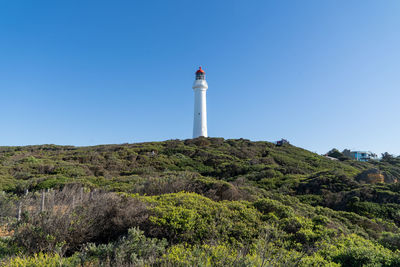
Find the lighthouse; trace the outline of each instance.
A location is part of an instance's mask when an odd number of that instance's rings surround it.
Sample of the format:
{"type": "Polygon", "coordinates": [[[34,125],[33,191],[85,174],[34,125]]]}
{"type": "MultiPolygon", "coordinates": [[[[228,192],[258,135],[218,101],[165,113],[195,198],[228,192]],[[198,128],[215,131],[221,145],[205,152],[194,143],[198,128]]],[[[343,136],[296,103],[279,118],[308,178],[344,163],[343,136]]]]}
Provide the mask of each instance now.
{"type": "Polygon", "coordinates": [[[206,137],[208,136],[207,131],[207,122],[206,99],[206,92],[208,88],[208,85],[205,79],[205,73],[200,66],[195,75],[195,80],[192,87],[194,91],[194,119],[193,134],[193,138],[196,138],[200,136],[206,137]]]}

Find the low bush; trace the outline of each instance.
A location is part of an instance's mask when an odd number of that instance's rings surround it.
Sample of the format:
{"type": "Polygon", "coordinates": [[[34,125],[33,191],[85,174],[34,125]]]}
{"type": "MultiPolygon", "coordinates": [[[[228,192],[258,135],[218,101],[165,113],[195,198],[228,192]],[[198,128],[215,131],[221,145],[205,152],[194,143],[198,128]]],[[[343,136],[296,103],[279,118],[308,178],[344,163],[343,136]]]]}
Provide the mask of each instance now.
{"type": "Polygon", "coordinates": [[[14,239],[15,243],[24,248],[30,253],[55,251],[57,247],[61,246],[63,250],[69,253],[79,250],[82,245],[87,242],[108,242],[116,239],[127,232],[129,228],[139,225],[148,218],[146,206],[143,202],[136,198],[127,197],[113,193],[94,192],[82,192],[82,190],[74,188],[70,189],[66,188],[63,191],[54,193],[48,196],[46,210],[42,212],[25,212],[22,220],[14,225],[14,239]]]}
{"type": "Polygon", "coordinates": [[[261,227],[260,213],[247,202],[229,201],[215,202],[207,198],[194,193],[187,193],[181,192],[179,193],[150,197],[145,200],[149,203],[153,205],[147,228],[147,233],[155,237],[166,237],[171,243],[185,242],[193,244],[214,240],[218,240],[235,244],[245,244],[256,238],[261,227]]]}
{"type": "Polygon", "coordinates": [[[144,236],[144,233],[137,228],[130,228],[126,236],[121,237],[118,241],[106,244],[97,245],[93,243],[87,244],[80,255],[82,265],[86,262],[102,266],[145,266],[152,265],[160,261],[160,259],[164,252],[167,244],[166,240],[160,240],[153,238],[148,238],[144,236]]]}
{"type": "Polygon", "coordinates": [[[332,244],[327,245],[320,253],[327,259],[340,264],[343,266],[400,266],[400,258],[398,254],[380,245],[356,235],[352,234],[348,236],[343,236],[337,240],[332,244]]]}

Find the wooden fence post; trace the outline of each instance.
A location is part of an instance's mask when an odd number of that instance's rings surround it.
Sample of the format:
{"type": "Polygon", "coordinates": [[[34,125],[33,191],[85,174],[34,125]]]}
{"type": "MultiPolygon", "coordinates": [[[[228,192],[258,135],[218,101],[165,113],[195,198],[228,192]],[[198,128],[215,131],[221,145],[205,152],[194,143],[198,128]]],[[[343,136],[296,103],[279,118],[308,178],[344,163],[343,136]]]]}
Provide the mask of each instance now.
{"type": "Polygon", "coordinates": [[[40,211],[41,212],[43,212],[45,208],[45,190],[42,190],[41,200],[40,211]]]}
{"type": "Polygon", "coordinates": [[[81,187],[80,190],[80,201],[82,204],[83,198],[83,187],[81,187]]]}
{"type": "Polygon", "coordinates": [[[21,219],[22,205],[22,201],[21,199],[18,203],[17,217],[17,221],[20,221],[21,219]]]}

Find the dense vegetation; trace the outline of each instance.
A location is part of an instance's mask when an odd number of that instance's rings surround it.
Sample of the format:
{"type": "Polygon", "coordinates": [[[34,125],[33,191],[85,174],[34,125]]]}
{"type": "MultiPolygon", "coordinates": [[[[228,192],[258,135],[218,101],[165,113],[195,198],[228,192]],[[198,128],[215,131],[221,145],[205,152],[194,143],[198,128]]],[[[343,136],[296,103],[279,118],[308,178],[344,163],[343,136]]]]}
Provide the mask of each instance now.
{"type": "Polygon", "coordinates": [[[280,147],[268,142],[253,142],[245,139],[227,140],[220,138],[199,138],[187,140],[171,140],[162,142],[84,147],[46,145],[19,147],[0,147],[0,263],[6,266],[217,266],[400,266],[400,186],[397,182],[400,177],[400,159],[386,154],[381,161],[359,162],[340,156],[340,160],[333,160],[287,144],[280,147]]]}

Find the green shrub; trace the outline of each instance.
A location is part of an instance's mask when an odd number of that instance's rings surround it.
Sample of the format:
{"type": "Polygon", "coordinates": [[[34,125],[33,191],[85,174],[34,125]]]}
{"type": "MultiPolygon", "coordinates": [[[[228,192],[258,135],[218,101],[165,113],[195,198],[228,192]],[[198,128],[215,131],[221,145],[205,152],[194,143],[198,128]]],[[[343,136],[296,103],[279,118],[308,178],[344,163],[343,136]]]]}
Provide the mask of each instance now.
{"type": "Polygon", "coordinates": [[[205,244],[203,245],[191,246],[181,244],[170,247],[166,253],[163,257],[163,264],[171,266],[214,266],[218,267],[233,266],[252,266],[252,258],[246,255],[241,255],[238,251],[231,248],[227,245],[223,244],[217,245],[209,245],[205,244]]]}
{"type": "Polygon", "coordinates": [[[84,250],[80,256],[83,262],[95,262],[100,265],[123,266],[148,266],[157,263],[163,254],[167,244],[166,240],[160,240],[153,238],[147,238],[142,231],[137,228],[130,228],[126,236],[121,237],[118,241],[111,243],[98,245],[91,243],[86,245],[84,250]]]}
{"type": "Polygon", "coordinates": [[[332,261],[340,264],[343,266],[398,266],[399,260],[399,256],[395,254],[391,251],[381,246],[354,234],[347,236],[343,236],[336,240],[334,244],[328,246],[321,252],[323,256],[332,261]]]}
{"type": "Polygon", "coordinates": [[[155,206],[151,210],[153,215],[149,218],[151,225],[148,230],[150,234],[159,237],[165,237],[173,243],[182,242],[186,242],[193,244],[216,239],[226,242],[241,244],[249,242],[256,237],[261,226],[260,214],[246,202],[227,201],[215,202],[209,199],[194,193],[187,193],[181,192],[179,193],[156,196],[146,199],[155,206]]]}
{"type": "Polygon", "coordinates": [[[290,217],[294,215],[294,211],[291,207],[284,205],[278,201],[272,199],[268,199],[264,198],[266,199],[261,199],[255,202],[254,203],[255,208],[264,214],[267,215],[271,213],[275,214],[277,217],[281,219],[290,217]]]}
{"type": "Polygon", "coordinates": [[[394,251],[399,250],[400,250],[400,235],[399,233],[383,232],[381,238],[380,236],[379,242],[381,245],[394,251]]]}

